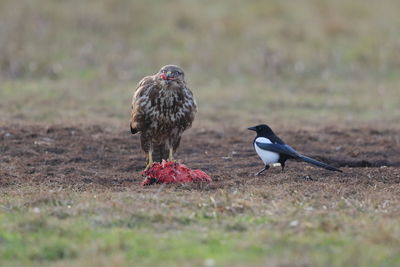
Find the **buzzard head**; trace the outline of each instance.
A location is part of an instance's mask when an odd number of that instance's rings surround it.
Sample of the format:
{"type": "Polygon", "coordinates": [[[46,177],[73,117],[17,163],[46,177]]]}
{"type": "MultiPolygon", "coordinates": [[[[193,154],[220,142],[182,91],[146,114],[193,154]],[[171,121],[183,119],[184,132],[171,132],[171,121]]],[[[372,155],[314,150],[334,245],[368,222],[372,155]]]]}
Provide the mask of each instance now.
{"type": "Polygon", "coordinates": [[[165,65],[167,66],[163,66],[157,74],[157,79],[160,81],[163,86],[167,86],[171,88],[176,87],[181,87],[185,85],[184,75],[184,71],[179,66],[175,65],[165,65]]]}

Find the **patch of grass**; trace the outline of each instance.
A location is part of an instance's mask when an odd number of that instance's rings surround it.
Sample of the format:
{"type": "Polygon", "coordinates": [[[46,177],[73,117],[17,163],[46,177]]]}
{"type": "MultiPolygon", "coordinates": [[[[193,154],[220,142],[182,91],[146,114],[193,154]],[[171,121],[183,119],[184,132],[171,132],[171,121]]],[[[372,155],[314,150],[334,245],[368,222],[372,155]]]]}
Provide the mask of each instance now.
{"type": "MultiPolygon", "coordinates": [[[[215,193],[192,192],[192,195],[178,194],[177,198],[188,205],[181,205],[169,200],[176,199],[175,193],[167,191],[157,196],[157,202],[150,193],[130,193],[95,192],[96,198],[91,193],[75,193],[52,195],[51,199],[56,199],[58,203],[64,203],[66,199],[73,198],[75,204],[60,206],[48,201],[38,202],[35,192],[25,193],[25,204],[15,204],[15,209],[2,210],[0,227],[0,258],[3,263],[18,263],[39,262],[46,264],[53,262],[61,262],[65,265],[82,266],[99,262],[110,265],[118,254],[118,262],[124,265],[137,264],[150,266],[159,265],[191,264],[201,265],[207,260],[226,266],[246,264],[257,265],[267,262],[274,264],[283,264],[293,262],[315,265],[327,265],[340,266],[349,264],[378,266],[398,264],[400,259],[400,230],[397,223],[399,217],[394,213],[389,216],[375,216],[373,212],[377,212],[375,203],[364,202],[363,209],[357,208],[357,202],[352,203],[348,201],[345,208],[340,206],[341,199],[335,197],[328,200],[322,196],[315,196],[313,202],[301,195],[287,195],[285,200],[275,196],[282,193],[273,188],[267,189],[269,194],[275,195],[273,199],[266,199],[254,188],[248,187],[246,191],[236,194],[234,200],[224,197],[225,192],[215,193]],[[54,214],[61,207],[71,215],[61,219],[54,214]],[[310,209],[314,201],[321,204],[310,209]],[[251,194],[252,201],[247,200],[251,194]]],[[[18,203],[19,197],[11,192],[6,201],[3,199],[0,204],[4,207],[6,203],[18,203]]],[[[386,210],[396,208],[396,206],[386,206],[386,210]]]]}

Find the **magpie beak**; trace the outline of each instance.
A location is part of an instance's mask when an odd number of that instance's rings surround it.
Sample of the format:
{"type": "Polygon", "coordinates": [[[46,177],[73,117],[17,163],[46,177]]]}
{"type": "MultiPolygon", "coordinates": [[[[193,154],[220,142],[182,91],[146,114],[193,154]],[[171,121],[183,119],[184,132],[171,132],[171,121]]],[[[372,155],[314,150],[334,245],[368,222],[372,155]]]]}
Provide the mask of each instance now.
{"type": "Polygon", "coordinates": [[[248,130],[256,131],[257,135],[253,142],[254,147],[257,153],[264,163],[265,167],[255,175],[259,175],[270,167],[270,164],[279,163],[282,168],[282,172],[284,169],[286,160],[290,159],[294,159],[303,161],[308,163],[328,170],[342,172],[341,170],[327,164],[303,155],[301,154],[291,147],[283,142],[278,136],[276,136],[270,127],[264,124],[251,127],[249,127],[248,130]]]}

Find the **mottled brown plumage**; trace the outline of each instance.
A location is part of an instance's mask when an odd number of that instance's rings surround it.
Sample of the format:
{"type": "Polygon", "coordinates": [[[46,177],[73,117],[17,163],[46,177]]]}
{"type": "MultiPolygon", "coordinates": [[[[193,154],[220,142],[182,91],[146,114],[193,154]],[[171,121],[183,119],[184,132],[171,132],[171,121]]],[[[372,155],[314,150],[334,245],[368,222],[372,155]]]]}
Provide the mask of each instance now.
{"type": "Polygon", "coordinates": [[[161,68],[157,74],[145,77],[140,81],[133,98],[132,105],[131,128],[132,135],[139,132],[140,136],[142,150],[147,154],[147,167],[154,161],[160,161],[163,159],[173,160],[173,156],[179,145],[182,133],[192,125],[197,107],[192,92],[186,85],[184,78],[184,72],[180,67],[173,65],[168,65],[161,68]]]}

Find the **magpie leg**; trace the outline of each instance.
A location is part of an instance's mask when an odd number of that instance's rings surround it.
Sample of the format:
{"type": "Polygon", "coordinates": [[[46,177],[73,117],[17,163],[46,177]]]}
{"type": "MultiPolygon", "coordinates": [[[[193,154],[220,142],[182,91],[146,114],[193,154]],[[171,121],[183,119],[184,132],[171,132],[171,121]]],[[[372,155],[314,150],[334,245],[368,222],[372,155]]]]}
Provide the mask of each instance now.
{"type": "Polygon", "coordinates": [[[254,175],[257,176],[261,174],[263,172],[269,169],[270,166],[269,165],[265,165],[265,167],[254,175]]]}
{"type": "Polygon", "coordinates": [[[281,162],[282,172],[284,171],[285,166],[285,162],[281,162]]]}

